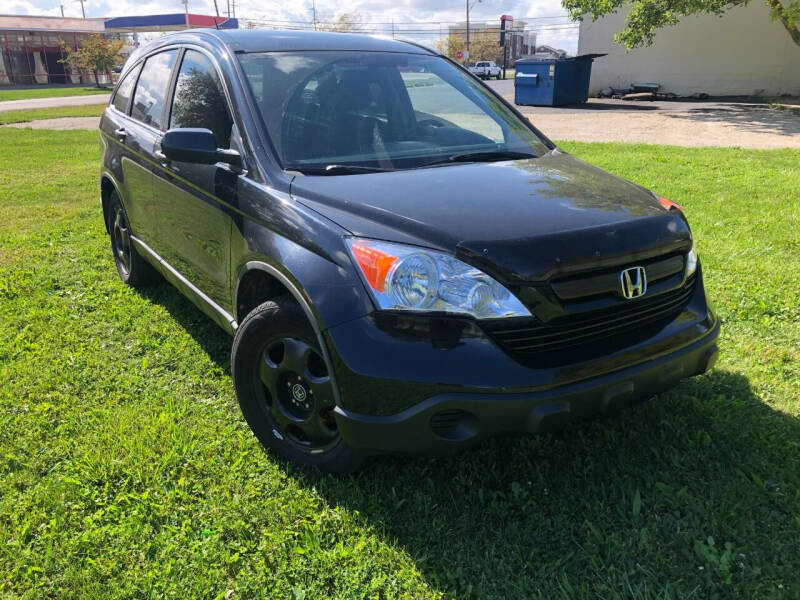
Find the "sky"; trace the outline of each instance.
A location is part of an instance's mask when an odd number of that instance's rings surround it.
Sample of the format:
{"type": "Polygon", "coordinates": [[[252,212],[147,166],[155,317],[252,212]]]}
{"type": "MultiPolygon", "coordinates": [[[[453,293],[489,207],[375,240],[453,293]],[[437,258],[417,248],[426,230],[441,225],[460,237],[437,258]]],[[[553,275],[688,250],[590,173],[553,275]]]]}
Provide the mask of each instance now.
{"type": "MultiPolygon", "coordinates": [[[[343,13],[360,13],[365,29],[391,32],[391,21],[395,22],[397,36],[432,45],[439,37],[440,28],[446,31],[447,25],[465,21],[466,0],[349,0],[346,4],[332,0],[315,0],[319,20],[331,20],[343,13]]],[[[574,53],[577,49],[578,29],[576,24],[571,24],[559,0],[484,0],[474,1],[470,14],[470,21],[497,23],[501,14],[510,14],[517,20],[525,20],[530,28],[537,31],[537,44],[547,44],[574,53]]],[[[303,23],[310,23],[312,16],[312,0],[296,0],[292,2],[265,0],[235,0],[237,18],[258,20],[263,24],[301,27],[303,23]]],[[[183,12],[184,8],[182,0],[86,0],[85,7],[87,17],[123,16],[183,12]]],[[[61,15],[60,6],[63,3],[65,16],[81,17],[81,3],[77,0],[3,0],[2,14],[61,15]]],[[[214,14],[213,0],[188,0],[190,13],[214,14]]],[[[221,15],[227,12],[227,0],[217,0],[221,15]]]]}

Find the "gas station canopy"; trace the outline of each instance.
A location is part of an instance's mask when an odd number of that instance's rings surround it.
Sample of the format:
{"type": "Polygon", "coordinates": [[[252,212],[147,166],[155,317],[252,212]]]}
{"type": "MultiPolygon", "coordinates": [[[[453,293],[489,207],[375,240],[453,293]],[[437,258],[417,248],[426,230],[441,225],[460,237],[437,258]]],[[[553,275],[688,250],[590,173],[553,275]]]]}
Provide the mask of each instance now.
{"type": "Polygon", "coordinates": [[[198,28],[203,27],[214,28],[215,24],[220,29],[238,29],[238,19],[186,13],[167,14],[110,18],[105,21],[105,31],[111,33],[126,33],[136,31],[145,31],[149,32],[182,30],[189,28],[198,28]]]}

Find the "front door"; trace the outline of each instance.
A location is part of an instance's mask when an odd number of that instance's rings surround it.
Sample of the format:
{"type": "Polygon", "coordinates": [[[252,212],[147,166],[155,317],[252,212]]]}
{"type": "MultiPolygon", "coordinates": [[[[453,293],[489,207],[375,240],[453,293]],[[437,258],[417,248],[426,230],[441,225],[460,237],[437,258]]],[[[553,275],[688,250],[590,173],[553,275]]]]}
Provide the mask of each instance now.
{"type": "MultiPolygon", "coordinates": [[[[155,210],[159,216],[157,233],[158,243],[162,257],[196,287],[220,306],[227,307],[231,304],[230,242],[232,223],[231,208],[235,203],[235,193],[238,175],[225,165],[207,165],[170,161],[162,155],[153,180],[153,194],[155,210]]],[[[230,148],[233,122],[222,84],[214,65],[209,57],[197,50],[187,49],[183,55],[175,84],[174,96],[169,113],[168,128],[206,128],[214,133],[218,148],[230,148]]]]}

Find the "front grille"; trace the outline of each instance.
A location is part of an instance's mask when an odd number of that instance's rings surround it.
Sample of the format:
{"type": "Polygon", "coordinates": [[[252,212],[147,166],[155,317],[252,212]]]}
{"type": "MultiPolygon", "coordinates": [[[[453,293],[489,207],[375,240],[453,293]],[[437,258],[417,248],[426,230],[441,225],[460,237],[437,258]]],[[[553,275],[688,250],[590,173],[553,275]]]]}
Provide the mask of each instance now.
{"type": "Polygon", "coordinates": [[[492,321],[484,325],[488,334],[510,355],[524,363],[534,363],[544,366],[550,364],[585,360],[624,348],[652,336],[677,317],[687,304],[694,290],[696,278],[693,274],[682,286],[650,297],[649,293],[640,299],[627,301],[620,300],[604,308],[563,315],[543,323],[534,318],[492,321]]]}
{"type": "MultiPolygon", "coordinates": [[[[619,299],[620,282],[620,268],[618,266],[576,275],[556,278],[550,282],[550,286],[557,297],[567,306],[575,303],[581,307],[585,302],[600,298],[619,299]]],[[[645,268],[649,288],[654,295],[675,287],[682,281],[685,267],[685,259],[684,254],[678,253],[665,256],[661,256],[638,262],[627,266],[641,266],[645,268]]]]}

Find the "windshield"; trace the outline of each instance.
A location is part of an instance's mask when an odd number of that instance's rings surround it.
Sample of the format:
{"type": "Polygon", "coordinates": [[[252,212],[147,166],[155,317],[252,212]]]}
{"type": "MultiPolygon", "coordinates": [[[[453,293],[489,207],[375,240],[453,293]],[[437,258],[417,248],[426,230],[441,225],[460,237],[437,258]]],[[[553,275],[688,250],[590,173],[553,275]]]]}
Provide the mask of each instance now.
{"type": "Polygon", "coordinates": [[[401,53],[330,51],[246,53],[240,59],[265,125],[284,168],[308,173],[325,172],[332,174],[415,168],[428,165],[475,160],[486,161],[540,156],[548,150],[547,146],[501,102],[471,77],[440,57],[401,53]]]}

